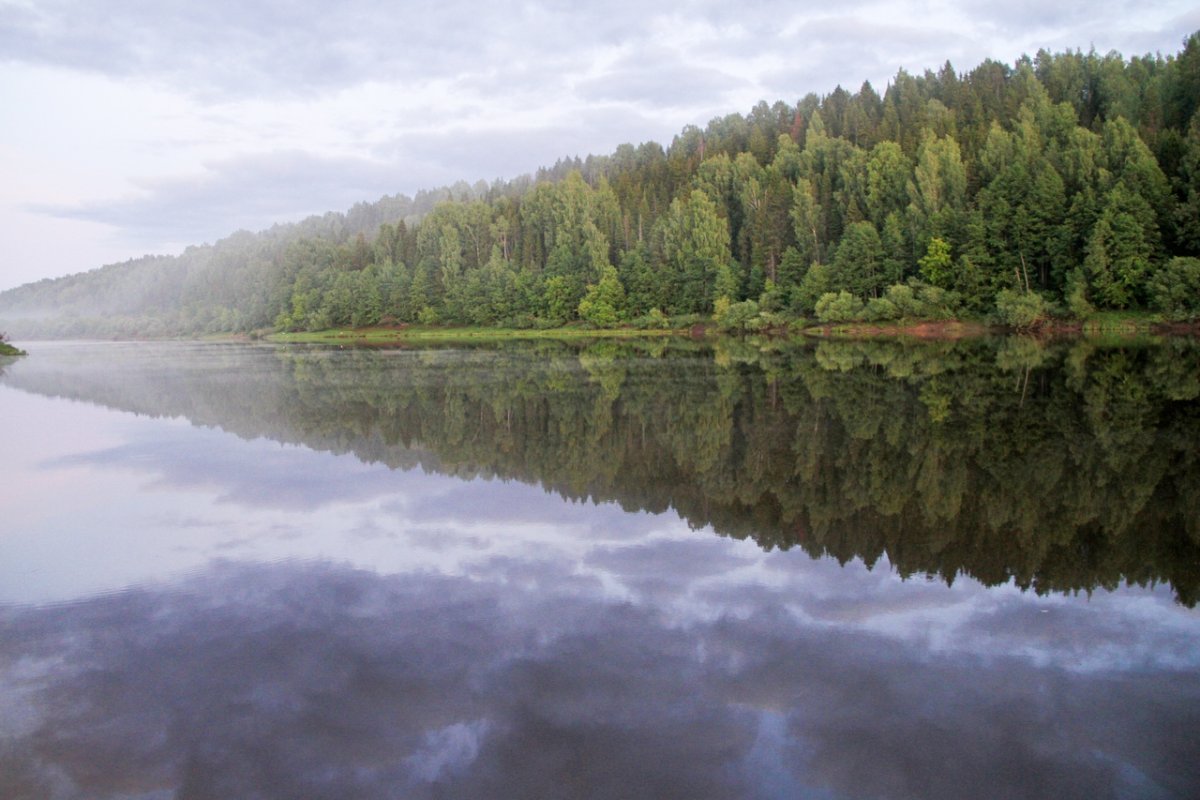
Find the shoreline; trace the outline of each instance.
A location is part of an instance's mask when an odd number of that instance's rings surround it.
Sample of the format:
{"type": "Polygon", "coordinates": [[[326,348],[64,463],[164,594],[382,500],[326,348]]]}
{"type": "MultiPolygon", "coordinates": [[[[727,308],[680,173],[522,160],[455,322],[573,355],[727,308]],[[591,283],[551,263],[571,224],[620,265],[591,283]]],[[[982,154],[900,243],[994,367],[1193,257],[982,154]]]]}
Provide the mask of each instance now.
{"type": "Polygon", "coordinates": [[[574,327],[515,329],[517,328],[405,326],[400,327],[339,328],[312,332],[272,333],[261,337],[265,341],[284,344],[384,344],[410,342],[505,340],[518,339],[552,339],[637,338],[687,336],[689,331],[680,329],[635,329],[631,328],[589,329],[574,327]]]}
{"type": "MultiPolygon", "coordinates": [[[[1025,330],[1019,330],[978,320],[910,320],[892,324],[859,322],[834,324],[794,325],[762,331],[756,335],[780,339],[889,338],[928,341],[947,341],[996,336],[1025,336],[1037,338],[1077,337],[1145,337],[1200,336],[1200,322],[1172,323],[1137,317],[1122,316],[1096,320],[1056,320],[1025,330]]],[[[619,328],[595,329],[568,326],[553,328],[427,327],[423,326],[342,328],[311,332],[272,333],[261,336],[264,341],[283,344],[343,344],[364,345],[412,342],[510,340],[529,339],[570,340],[604,338],[618,339],[680,337],[694,339],[743,338],[739,335],[720,331],[711,322],[682,328],[656,329],[619,328]]],[[[228,338],[254,339],[243,335],[232,335],[228,338]]]]}
{"type": "MultiPolygon", "coordinates": [[[[264,330],[195,335],[108,337],[94,337],[94,341],[165,341],[260,342],[275,344],[316,344],[366,346],[383,346],[410,343],[507,341],[512,340],[554,340],[677,338],[696,340],[763,338],[778,340],[863,339],[888,339],[922,341],[954,341],[977,338],[1018,336],[1043,339],[1062,338],[1147,338],[1200,337],[1200,320],[1185,322],[1167,322],[1142,314],[1108,314],[1086,320],[1057,319],[1026,329],[1017,329],[977,319],[903,320],[892,322],[865,322],[821,323],[796,321],[746,334],[723,331],[711,320],[683,327],[662,329],[618,328],[589,328],[571,324],[552,328],[511,328],[476,326],[429,326],[411,325],[329,329],[321,331],[279,332],[264,330]]],[[[0,349],[0,358],[28,355],[26,351],[5,343],[0,349]]]]}

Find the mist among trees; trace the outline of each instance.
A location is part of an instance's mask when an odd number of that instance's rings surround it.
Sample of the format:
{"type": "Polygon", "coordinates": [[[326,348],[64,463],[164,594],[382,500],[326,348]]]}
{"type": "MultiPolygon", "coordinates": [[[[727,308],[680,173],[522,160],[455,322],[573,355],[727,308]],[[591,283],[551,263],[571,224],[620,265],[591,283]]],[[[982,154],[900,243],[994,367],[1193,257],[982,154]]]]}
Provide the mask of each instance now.
{"type": "Polygon", "coordinates": [[[1010,66],[989,60],[962,74],[949,64],[916,76],[900,71],[881,94],[871,85],[757,107],[685,129],[665,148],[653,142],[621,145],[610,155],[568,159],[521,179],[400,196],[257,233],[241,232],[174,257],[149,256],[70,277],[37,282],[0,294],[0,318],[13,335],[165,335],[414,323],[532,327],[574,323],[655,327],[714,317],[725,329],[753,329],[798,316],[822,321],[994,316],[1020,326],[1057,312],[1083,318],[1097,309],[1152,309],[1170,320],[1200,317],[1200,42],[1197,32],[1175,56],[1039,52],[1010,66]]]}

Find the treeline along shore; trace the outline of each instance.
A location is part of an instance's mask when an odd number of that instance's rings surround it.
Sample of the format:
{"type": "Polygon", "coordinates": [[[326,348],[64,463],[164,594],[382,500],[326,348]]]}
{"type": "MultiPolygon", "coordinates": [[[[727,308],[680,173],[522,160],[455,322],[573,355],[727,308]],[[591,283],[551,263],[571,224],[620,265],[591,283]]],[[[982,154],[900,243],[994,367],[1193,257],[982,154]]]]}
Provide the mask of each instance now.
{"type": "Polygon", "coordinates": [[[622,145],[609,155],[567,159],[532,176],[392,197],[257,233],[242,232],[174,256],[150,256],[59,279],[30,284],[0,294],[0,319],[13,336],[152,336],[417,324],[535,328],[577,323],[597,327],[681,327],[703,322],[736,331],[783,327],[798,321],[879,323],[902,319],[982,319],[1027,329],[1056,318],[1085,319],[1100,312],[1133,311],[1165,321],[1195,321],[1200,308],[1200,37],[1190,35],[1179,54],[1133,57],[1077,51],[1023,57],[1012,66],[988,60],[963,74],[949,64],[916,76],[900,71],[881,94],[871,85],[757,107],[681,131],[667,148],[652,142],[622,145]]]}

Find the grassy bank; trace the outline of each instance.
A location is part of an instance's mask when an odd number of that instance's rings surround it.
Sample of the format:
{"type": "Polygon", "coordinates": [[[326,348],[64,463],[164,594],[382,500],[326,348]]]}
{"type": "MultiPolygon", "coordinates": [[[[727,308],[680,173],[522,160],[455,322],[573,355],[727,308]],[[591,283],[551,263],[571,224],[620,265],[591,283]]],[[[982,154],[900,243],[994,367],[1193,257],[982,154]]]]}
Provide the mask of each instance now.
{"type": "MultiPolygon", "coordinates": [[[[883,322],[849,322],[825,324],[806,324],[800,321],[763,331],[772,336],[797,335],[822,338],[853,338],[894,337],[930,340],[952,340],[1009,333],[1039,336],[1132,337],[1166,335],[1199,335],[1200,327],[1194,323],[1172,324],[1163,322],[1159,316],[1144,312],[1104,312],[1083,320],[1049,319],[1030,329],[1018,331],[980,319],[925,320],[911,319],[883,322]]],[[[631,328],[597,329],[571,325],[556,328],[536,329],[425,326],[342,328],[311,332],[274,333],[265,336],[266,340],[278,343],[381,345],[415,342],[465,342],[542,339],[557,340],[711,335],[727,335],[710,323],[683,328],[646,330],[631,328]]]]}
{"type": "Polygon", "coordinates": [[[1137,333],[1152,333],[1163,323],[1160,315],[1147,312],[1123,311],[1096,312],[1078,323],[1083,333],[1088,334],[1137,333]]]}
{"type": "Polygon", "coordinates": [[[6,342],[0,342],[0,356],[23,356],[28,354],[26,352],[9,344],[6,342]]]}
{"type": "Polygon", "coordinates": [[[593,329],[578,327],[565,327],[545,329],[515,329],[509,328],[410,326],[402,328],[333,329],[313,332],[275,333],[266,337],[269,341],[283,343],[359,344],[378,344],[437,341],[442,342],[518,339],[550,339],[637,338],[659,336],[685,335],[688,331],[674,330],[644,330],[627,328],[607,329],[593,329]]]}

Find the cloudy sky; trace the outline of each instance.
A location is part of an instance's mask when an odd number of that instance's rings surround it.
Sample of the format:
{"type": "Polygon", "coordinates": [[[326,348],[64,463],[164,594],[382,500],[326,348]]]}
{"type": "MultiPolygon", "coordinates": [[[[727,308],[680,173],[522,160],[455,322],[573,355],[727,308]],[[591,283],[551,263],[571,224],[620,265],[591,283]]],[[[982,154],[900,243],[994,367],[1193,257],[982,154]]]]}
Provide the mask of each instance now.
{"type": "Polygon", "coordinates": [[[919,72],[948,60],[964,71],[988,56],[1007,62],[1043,47],[1174,53],[1200,24],[1200,11],[1191,0],[1019,0],[783,2],[779,0],[752,3],[606,0],[594,3],[345,0],[335,4],[305,0],[0,0],[0,289],[150,253],[169,253],[245,228],[254,230],[391,194],[467,180],[510,178],[569,155],[611,152],[620,142],[668,141],[679,128],[734,111],[745,112],[760,99],[794,102],[809,91],[824,95],[840,83],[853,90],[868,78],[881,91],[898,68],[919,72]]]}

